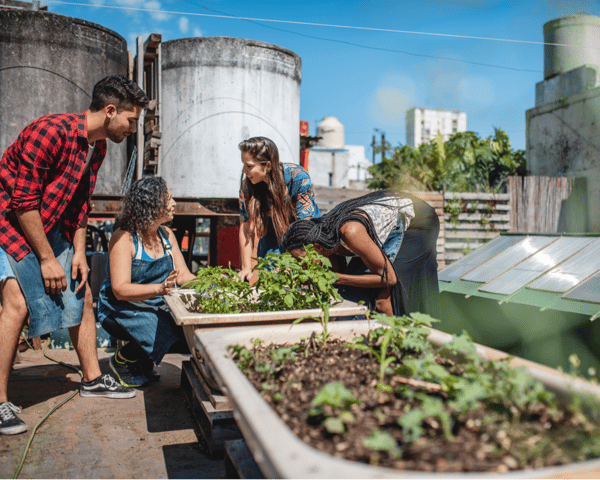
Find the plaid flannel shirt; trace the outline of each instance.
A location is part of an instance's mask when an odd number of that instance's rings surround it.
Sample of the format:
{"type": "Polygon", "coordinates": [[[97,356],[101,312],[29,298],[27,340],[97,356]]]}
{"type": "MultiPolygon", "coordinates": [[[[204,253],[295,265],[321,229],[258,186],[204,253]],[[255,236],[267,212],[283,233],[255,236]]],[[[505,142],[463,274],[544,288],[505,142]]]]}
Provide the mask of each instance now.
{"type": "Polygon", "coordinates": [[[89,148],[87,137],[87,118],[85,113],[47,115],[33,122],[21,131],[17,139],[5,152],[0,163],[0,246],[18,262],[32,250],[20,226],[15,211],[39,210],[46,234],[60,219],[61,229],[71,243],[76,232],[88,211],[98,172],[106,154],[107,147],[105,139],[97,141],[92,156],[89,173],[89,182],[82,177],[89,148]]]}

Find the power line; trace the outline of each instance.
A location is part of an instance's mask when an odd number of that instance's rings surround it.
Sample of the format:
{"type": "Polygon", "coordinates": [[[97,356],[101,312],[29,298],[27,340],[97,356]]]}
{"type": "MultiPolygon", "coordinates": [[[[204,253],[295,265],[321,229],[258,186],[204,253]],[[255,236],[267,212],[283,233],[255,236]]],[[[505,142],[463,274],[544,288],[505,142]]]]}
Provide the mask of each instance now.
{"type": "Polygon", "coordinates": [[[212,14],[189,12],[169,11],[165,10],[133,7],[127,7],[108,5],[93,5],[85,3],[71,2],[67,2],[56,0],[46,0],[46,4],[59,4],[91,7],[98,8],[107,8],[123,10],[142,11],[154,13],[197,16],[217,18],[223,18],[252,21],[280,23],[308,26],[313,26],[333,28],[350,29],[391,33],[437,36],[453,38],[493,41],[539,45],[546,45],[568,47],[581,47],[581,45],[555,43],[488,37],[473,36],[430,32],[425,32],[369,27],[318,23],[276,19],[271,19],[248,17],[224,14],[212,14]]]}
{"type": "MultiPolygon", "coordinates": [[[[461,59],[417,53],[400,50],[381,47],[370,46],[347,41],[314,36],[262,24],[253,20],[244,20],[257,25],[277,31],[289,33],[308,38],[344,44],[365,49],[397,53],[413,56],[437,59],[446,60],[475,65],[518,71],[534,73],[541,73],[541,70],[523,69],[512,67],[477,62],[461,59]]],[[[198,7],[227,16],[227,18],[241,18],[220,11],[209,8],[190,0],[183,0],[198,7]]]]}

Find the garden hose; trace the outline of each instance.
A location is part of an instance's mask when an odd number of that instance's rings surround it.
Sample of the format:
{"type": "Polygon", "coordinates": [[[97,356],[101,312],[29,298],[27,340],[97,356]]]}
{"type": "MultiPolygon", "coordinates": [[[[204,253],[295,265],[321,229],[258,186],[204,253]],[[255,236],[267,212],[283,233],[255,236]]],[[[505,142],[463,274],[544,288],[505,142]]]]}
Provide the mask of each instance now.
{"type": "MultiPolygon", "coordinates": [[[[17,467],[11,479],[17,479],[24,464],[25,459],[34,437],[38,429],[47,418],[55,411],[74,397],[79,392],[76,390],[69,395],[69,396],[53,407],[50,410],[34,427],[25,446],[17,467]]],[[[47,342],[42,351],[44,357],[56,363],[71,369],[78,373],[83,379],[83,373],[77,368],[72,365],[67,364],[59,360],[53,358],[47,355],[46,350],[50,342],[47,342]]],[[[34,349],[32,345],[25,339],[27,345],[32,349],[34,349]]]]}

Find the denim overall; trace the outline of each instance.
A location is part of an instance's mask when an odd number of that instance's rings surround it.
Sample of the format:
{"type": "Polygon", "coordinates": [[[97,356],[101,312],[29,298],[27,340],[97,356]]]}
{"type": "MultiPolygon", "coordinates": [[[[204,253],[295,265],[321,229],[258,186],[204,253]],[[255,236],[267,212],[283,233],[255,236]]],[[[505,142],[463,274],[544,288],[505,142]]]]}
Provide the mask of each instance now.
{"type": "MultiPolygon", "coordinates": [[[[109,316],[125,329],[154,362],[158,365],[173,343],[183,338],[181,331],[175,324],[164,299],[160,295],[143,301],[133,302],[117,300],[111,289],[109,265],[107,268],[107,275],[100,290],[98,304],[98,314],[100,322],[109,316]]],[[[132,258],[131,273],[131,283],[138,284],[161,284],[174,269],[174,262],[170,245],[163,231],[159,229],[165,255],[159,259],[146,260],[141,258],[143,247],[136,234],[133,234],[136,245],[136,256],[132,258]]]]}

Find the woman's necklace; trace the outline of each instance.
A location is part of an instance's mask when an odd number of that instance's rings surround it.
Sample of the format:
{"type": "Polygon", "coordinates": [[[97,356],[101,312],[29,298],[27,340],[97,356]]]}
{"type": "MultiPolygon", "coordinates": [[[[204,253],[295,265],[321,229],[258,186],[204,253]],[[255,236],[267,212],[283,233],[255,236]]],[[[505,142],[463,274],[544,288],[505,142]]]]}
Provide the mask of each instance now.
{"type": "Polygon", "coordinates": [[[163,248],[161,239],[158,233],[152,235],[152,234],[141,235],[145,251],[152,257],[155,258],[162,254],[162,250],[163,248]]]}

